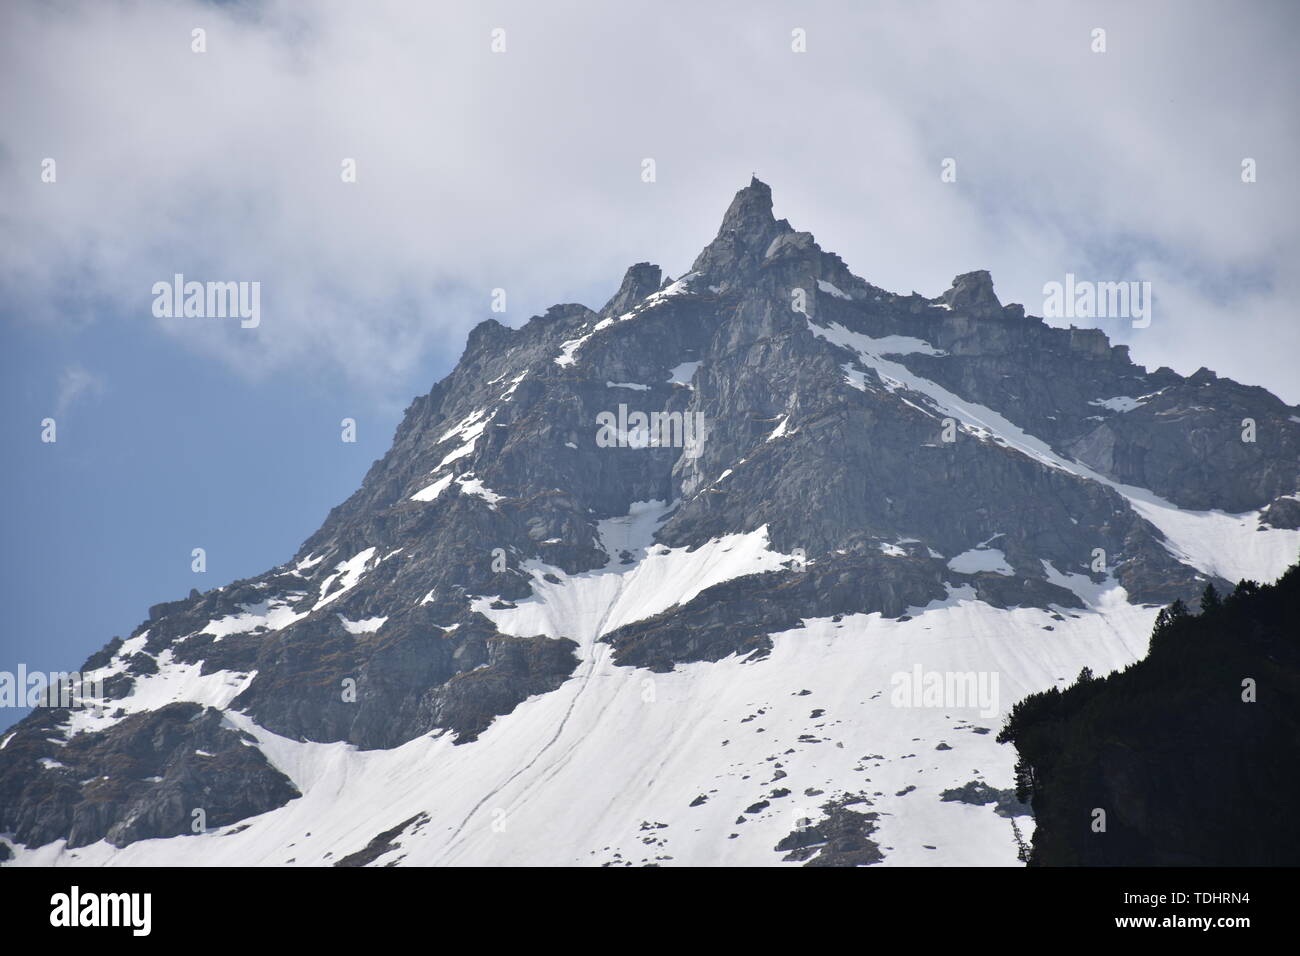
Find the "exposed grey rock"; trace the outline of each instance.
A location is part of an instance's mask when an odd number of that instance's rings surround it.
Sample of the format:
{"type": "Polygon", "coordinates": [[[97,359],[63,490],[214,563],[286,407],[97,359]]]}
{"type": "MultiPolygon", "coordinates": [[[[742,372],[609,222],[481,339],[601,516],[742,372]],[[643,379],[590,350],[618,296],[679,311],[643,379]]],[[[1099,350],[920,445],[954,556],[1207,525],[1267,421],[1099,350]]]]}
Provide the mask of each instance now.
{"type": "MultiPolygon", "coordinates": [[[[131,715],[105,731],[75,735],[62,747],[39,733],[22,733],[9,742],[0,765],[0,828],[25,845],[39,845],[64,837],[70,849],[103,840],[120,847],[139,839],[192,834],[196,810],[202,810],[207,828],[219,827],[274,808],[299,795],[292,783],[236,732],[223,727],[221,712],[192,703],[173,703],[154,711],[131,715]]],[[[25,729],[51,731],[66,717],[66,711],[40,709],[25,722],[25,729]]]]}
{"type": "Polygon", "coordinates": [[[1000,317],[1002,306],[994,292],[991,275],[985,269],[957,276],[953,281],[951,288],[940,297],[940,301],[955,312],[980,318],[1000,317]]]}
{"type": "Polygon", "coordinates": [[[660,267],[644,262],[629,267],[619,289],[599,313],[603,316],[617,316],[625,313],[648,296],[657,291],[663,286],[660,267]]]}
{"type": "Polygon", "coordinates": [[[386,853],[400,848],[401,844],[397,841],[397,837],[405,833],[409,828],[414,833],[429,820],[428,813],[420,812],[392,828],[378,834],[362,849],[337,860],[333,865],[337,867],[356,867],[367,866],[386,853]]]}
{"type": "Polygon", "coordinates": [[[1272,528],[1296,530],[1300,528],[1300,498],[1291,495],[1280,497],[1271,503],[1264,511],[1261,517],[1261,524],[1272,528]]]}
{"type": "Polygon", "coordinates": [[[774,850],[784,854],[784,861],[802,861],[805,866],[865,866],[880,862],[883,858],[878,845],[871,837],[876,828],[878,813],[858,808],[872,805],[864,793],[837,796],[822,805],[823,818],[793,831],[776,844],[774,850]]]}
{"type": "Polygon", "coordinates": [[[975,805],[994,805],[994,812],[1003,817],[1032,816],[1032,809],[1017,798],[1014,788],[997,789],[980,780],[972,780],[961,787],[944,790],[941,795],[941,801],[965,803],[975,805]]]}

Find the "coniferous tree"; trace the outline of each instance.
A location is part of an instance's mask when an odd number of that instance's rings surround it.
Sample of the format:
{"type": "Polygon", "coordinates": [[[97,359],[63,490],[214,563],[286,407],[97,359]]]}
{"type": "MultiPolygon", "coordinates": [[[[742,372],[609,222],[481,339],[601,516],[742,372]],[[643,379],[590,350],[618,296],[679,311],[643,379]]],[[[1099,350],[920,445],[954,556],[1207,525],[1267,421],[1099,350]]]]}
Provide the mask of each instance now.
{"type": "Polygon", "coordinates": [[[1249,579],[1241,579],[1228,599],[1229,602],[1241,599],[1258,593],[1260,587],[1258,583],[1249,579]]]}
{"type": "Polygon", "coordinates": [[[1181,599],[1177,599],[1173,604],[1167,606],[1158,613],[1153,629],[1152,636],[1153,641],[1158,637],[1170,631],[1175,625],[1190,615],[1181,599]]]}
{"type": "Polygon", "coordinates": [[[1018,799],[1031,803],[1037,823],[1029,865],[1162,865],[1193,860],[1205,865],[1296,865],[1300,826],[1291,810],[1300,787],[1300,753],[1293,716],[1300,712],[1300,634],[1294,625],[1300,602],[1300,568],[1297,564],[1273,584],[1242,581],[1225,600],[1212,585],[1204,587],[1201,616],[1192,615],[1180,601],[1159,611],[1147,657],[1108,677],[1096,678],[1085,668],[1063,693],[1058,684],[1016,702],[997,740],[1016,745],[1015,785],[1018,799]],[[1121,797],[1117,786],[1159,808],[1160,822],[1153,818],[1101,846],[1077,825],[1091,808],[1121,797]],[[1262,674],[1279,697],[1272,713],[1249,709],[1237,691],[1240,674],[1262,674]],[[1233,813],[1219,819],[1216,828],[1201,828],[1200,821],[1223,805],[1259,803],[1265,812],[1233,813]],[[1194,763],[1214,783],[1210,791],[1181,772],[1194,763]],[[1105,771],[1117,756],[1127,769],[1117,784],[1108,781],[1105,771]],[[1260,779],[1242,779],[1236,769],[1241,759],[1254,766],[1260,779]],[[1126,763],[1126,755],[1142,755],[1142,760],[1126,763]]]}
{"type": "Polygon", "coordinates": [[[1201,597],[1201,613],[1203,614],[1215,612],[1221,608],[1222,603],[1217,591],[1214,587],[1212,583],[1207,583],[1201,597]]]}

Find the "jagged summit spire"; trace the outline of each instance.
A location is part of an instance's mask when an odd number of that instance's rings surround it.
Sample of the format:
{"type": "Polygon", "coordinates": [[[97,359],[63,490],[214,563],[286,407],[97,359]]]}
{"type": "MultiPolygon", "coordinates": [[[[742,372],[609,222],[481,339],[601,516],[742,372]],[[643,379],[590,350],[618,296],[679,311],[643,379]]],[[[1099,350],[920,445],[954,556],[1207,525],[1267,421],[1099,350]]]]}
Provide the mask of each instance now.
{"type": "Polygon", "coordinates": [[[750,183],[736,193],[724,216],[719,235],[730,227],[743,232],[744,227],[764,222],[769,223],[774,221],[772,213],[773,204],[771,187],[752,175],[750,183]]]}
{"type": "Polygon", "coordinates": [[[774,220],[771,186],[752,175],[750,183],[736,193],[724,215],[716,237],[699,255],[692,267],[692,271],[711,274],[725,273],[757,263],[774,237],[792,229],[787,222],[774,220]]]}

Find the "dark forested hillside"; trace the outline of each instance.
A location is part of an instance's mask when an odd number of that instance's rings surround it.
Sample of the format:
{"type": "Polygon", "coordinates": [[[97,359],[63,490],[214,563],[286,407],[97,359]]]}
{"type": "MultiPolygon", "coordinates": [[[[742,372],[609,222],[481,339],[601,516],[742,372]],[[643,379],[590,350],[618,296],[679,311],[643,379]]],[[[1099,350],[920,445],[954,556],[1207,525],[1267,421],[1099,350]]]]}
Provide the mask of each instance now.
{"type": "Polygon", "coordinates": [[[1208,586],[1195,615],[1178,602],[1164,609],[1156,621],[1147,658],[1107,677],[1095,678],[1086,669],[1072,686],[1029,696],[1016,704],[998,740],[1016,745],[1018,797],[1031,800],[1037,822],[1029,865],[1295,865],[1300,862],[1300,819],[1295,812],[1300,783],[1300,566],[1295,564],[1274,586],[1244,581],[1225,599],[1208,586]]]}

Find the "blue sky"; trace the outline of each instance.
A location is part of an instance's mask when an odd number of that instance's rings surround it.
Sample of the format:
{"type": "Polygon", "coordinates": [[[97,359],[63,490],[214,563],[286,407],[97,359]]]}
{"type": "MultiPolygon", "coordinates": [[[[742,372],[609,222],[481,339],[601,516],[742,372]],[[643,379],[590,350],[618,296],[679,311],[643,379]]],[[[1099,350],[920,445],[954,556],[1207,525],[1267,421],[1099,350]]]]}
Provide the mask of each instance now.
{"type": "MultiPolygon", "coordinates": [[[[396,421],[392,409],[377,409],[355,393],[337,392],[318,379],[280,376],[252,383],[231,375],[225,367],[155,334],[139,320],[118,315],[60,335],[7,323],[1,359],[5,413],[0,438],[10,452],[0,476],[0,495],[6,503],[4,571],[4,669],[71,669],[113,635],[125,636],[147,616],[148,606],[250,575],[286,560],[329,510],[356,487],[369,464],[387,448],[396,421]],[[57,407],[59,376],[71,365],[92,370],[102,385],[73,399],[58,419],[58,441],[50,445],[39,441],[40,421],[57,407]],[[358,442],[340,442],[338,422],[347,415],[358,419],[358,442]],[[195,546],[207,549],[207,573],[193,573],[189,554],[195,546]]],[[[447,359],[433,359],[427,374],[431,380],[444,372],[447,359]]]]}
{"type": "Polygon", "coordinates": [[[141,3],[6,3],[0,11],[0,438],[4,439],[1,668],[66,669],[145,618],[149,605],[259,572],[288,558],[386,449],[404,406],[449,371],[498,286],[507,289],[511,324],[560,301],[602,305],[630,263],[650,259],[676,277],[713,233],[730,197],[755,171],[773,187],[776,209],[878,286],[938,296],[958,273],[989,268],[1001,299],[1042,314],[1042,284],[1065,277],[1152,281],[1157,309],[1150,329],[1101,323],[1141,363],[1190,373],[1202,365],[1300,402],[1293,357],[1300,352],[1297,202],[1296,6],[1284,3],[1139,5],[666,3],[655,8],[602,4],[229,3],[155,0],[141,3]],[[192,278],[262,282],[263,325],[243,331],[234,320],[154,319],[150,287],[179,271],[192,278]],[[40,420],[57,411],[59,442],[40,443],[40,420]],[[358,443],[339,442],[341,418],[358,419],[358,443]],[[207,549],[208,573],[190,572],[191,548],[207,549]],[[1240,182],[1242,157],[1258,160],[1258,182],[1240,182]],[[957,158],[958,182],[939,182],[943,158],[957,158]],[[340,162],[357,159],[358,182],[341,183],[340,162]],[[43,159],[57,159],[57,183],[40,182],[43,159]],[[507,51],[491,53],[491,30],[506,29],[507,51]],[[1089,49],[1094,28],[1107,29],[1107,52],[1089,49]],[[806,30],[807,53],[791,51],[792,29],[806,30]],[[643,158],[656,159],[657,181],[640,180],[643,158]],[[193,29],[206,30],[206,52],[192,50],[193,29]]]}
{"type": "MultiPolygon", "coordinates": [[[[313,374],[273,375],[252,380],[174,337],[160,335],[145,317],[151,298],[141,295],[145,308],[130,314],[106,312],[90,322],[57,330],[26,324],[0,310],[4,339],[0,352],[0,440],[10,453],[0,474],[0,500],[4,501],[3,601],[7,608],[0,669],[72,670],[114,635],[126,636],[146,618],[149,606],[256,574],[289,559],[332,509],[355,490],[372,462],[386,453],[404,407],[389,394],[417,397],[451,370],[465,343],[449,340],[385,392],[313,374]],[[41,442],[41,421],[56,416],[57,442],[41,442]],[[194,573],[190,555],[196,546],[206,549],[207,572],[194,573]],[[341,441],[342,419],[357,420],[356,443],[341,441]]],[[[26,713],[21,709],[6,713],[0,723],[6,727],[26,713]]],[[[613,288],[592,288],[588,301],[612,295],[613,288]]],[[[233,321],[221,333],[244,334],[233,321]]]]}

